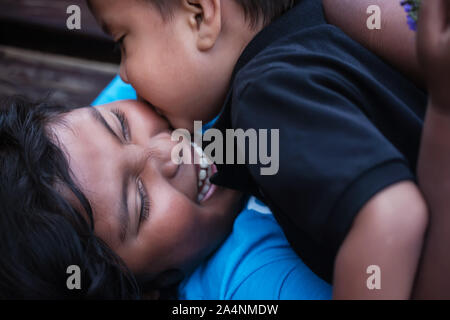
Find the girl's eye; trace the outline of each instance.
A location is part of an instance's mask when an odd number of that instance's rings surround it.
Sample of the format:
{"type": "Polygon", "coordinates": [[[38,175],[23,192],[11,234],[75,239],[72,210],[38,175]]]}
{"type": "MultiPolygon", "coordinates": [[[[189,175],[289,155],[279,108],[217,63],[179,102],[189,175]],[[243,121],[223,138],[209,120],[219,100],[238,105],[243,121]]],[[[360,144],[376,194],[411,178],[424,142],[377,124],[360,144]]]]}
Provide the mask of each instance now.
{"type": "Polygon", "coordinates": [[[147,220],[149,216],[150,207],[150,203],[149,199],[148,194],[143,183],[141,179],[138,179],[138,183],[137,183],[139,194],[141,199],[141,203],[138,228],[138,231],[140,227],[142,222],[147,220]]]}

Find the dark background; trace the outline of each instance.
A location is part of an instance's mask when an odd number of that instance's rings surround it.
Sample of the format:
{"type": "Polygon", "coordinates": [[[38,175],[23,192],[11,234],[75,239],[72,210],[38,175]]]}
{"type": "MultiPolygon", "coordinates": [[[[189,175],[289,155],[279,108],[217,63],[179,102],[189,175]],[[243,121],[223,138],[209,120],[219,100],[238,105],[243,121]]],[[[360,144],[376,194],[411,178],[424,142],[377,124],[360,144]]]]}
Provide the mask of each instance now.
{"type": "Polygon", "coordinates": [[[0,0],[0,97],[8,96],[17,94],[24,95],[32,99],[40,99],[49,95],[50,99],[58,103],[69,105],[86,105],[91,103],[99,93],[112,79],[117,73],[120,60],[120,54],[113,51],[114,45],[111,39],[103,33],[90,12],[84,0],[0,0]],[[81,30],[67,30],[66,21],[70,15],[66,13],[68,6],[76,4],[81,8],[81,30]]]}

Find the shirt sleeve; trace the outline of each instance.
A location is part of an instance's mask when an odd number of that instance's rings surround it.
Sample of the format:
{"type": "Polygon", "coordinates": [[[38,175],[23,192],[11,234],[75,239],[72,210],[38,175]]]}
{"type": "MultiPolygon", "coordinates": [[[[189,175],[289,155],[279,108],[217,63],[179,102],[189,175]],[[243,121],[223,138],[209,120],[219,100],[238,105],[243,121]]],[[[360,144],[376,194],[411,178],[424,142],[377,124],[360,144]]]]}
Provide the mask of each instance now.
{"type": "MultiPolygon", "coordinates": [[[[359,79],[354,79],[337,69],[311,61],[304,61],[304,69],[291,67],[288,61],[271,64],[256,78],[241,73],[242,83],[234,92],[232,106],[232,128],[279,130],[279,171],[274,175],[261,175],[262,164],[249,165],[248,169],[266,202],[276,215],[294,249],[313,270],[329,281],[335,257],[357,213],[376,193],[397,182],[415,179],[406,159],[386,137],[377,129],[364,109],[365,102],[362,98],[363,93],[355,84],[359,79]]],[[[256,72],[248,67],[250,75],[256,72]]],[[[269,143],[269,150],[276,141],[269,143]]]]}

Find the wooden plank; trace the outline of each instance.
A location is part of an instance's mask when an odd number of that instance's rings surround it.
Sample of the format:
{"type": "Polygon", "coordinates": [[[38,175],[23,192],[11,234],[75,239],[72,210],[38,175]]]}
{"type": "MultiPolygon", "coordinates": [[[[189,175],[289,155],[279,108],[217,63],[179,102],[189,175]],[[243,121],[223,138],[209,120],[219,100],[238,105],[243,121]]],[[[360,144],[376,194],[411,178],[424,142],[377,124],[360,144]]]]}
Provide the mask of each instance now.
{"type": "Polygon", "coordinates": [[[61,104],[76,106],[81,106],[90,104],[101,91],[112,79],[118,73],[118,66],[114,64],[94,62],[86,60],[71,58],[26,50],[2,46],[0,46],[0,96],[7,96],[17,94],[25,95],[33,99],[41,99],[51,92],[51,100],[61,104]]]}
{"type": "Polygon", "coordinates": [[[116,64],[120,63],[120,51],[113,52],[114,43],[109,39],[89,37],[76,32],[69,35],[64,32],[60,32],[54,29],[19,22],[5,21],[0,20],[0,45],[28,49],[34,51],[41,51],[60,55],[78,57],[83,59],[114,63],[116,64]]]}
{"type": "Polygon", "coordinates": [[[0,0],[0,20],[9,21],[14,21],[54,29],[69,35],[75,33],[97,38],[109,39],[97,24],[93,16],[88,8],[85,0],[0,0]],[[66,12],[68,5],[78,5],[81,10],[81,30],[68,30],[66,26],[66,21],[69,15],[66,12]]]}

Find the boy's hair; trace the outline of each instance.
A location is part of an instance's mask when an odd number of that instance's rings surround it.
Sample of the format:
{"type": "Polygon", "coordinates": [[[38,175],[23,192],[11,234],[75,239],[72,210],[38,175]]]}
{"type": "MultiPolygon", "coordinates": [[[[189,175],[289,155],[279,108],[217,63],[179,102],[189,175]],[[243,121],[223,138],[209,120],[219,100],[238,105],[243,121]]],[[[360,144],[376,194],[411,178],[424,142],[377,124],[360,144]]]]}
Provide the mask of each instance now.
{"type": "Polygon", "coordinates": [[[246,15],[250,20],[253,25],[257,23],[262,18],[264,25],[268,24],[281,15],[293,7],[299,0],[234,0],[241,5],[246,15]]]}
{"type": "Polygon", "coordinates": [[[132,299],[140,297],[140,290],[134,277],[119,258],[98,238],[94,235],[93,214],[88,201],[71,179],[67,162],[63,153],[50,139],[48,126],[60,116],[72,109],[41,103],[32,103],[23,98],[15,97],[0,101],[0,299],[132,299]],[[68,290],[67,281],[71,274],[67,272],[67,267],[77,265],[81,271],[81,289],[68,290]],[[76,196],[89,220],[84,219],[81,212],[72,206],[60,193],[61,186],[76,196]]]}
{"type": "MultiPolygon", "coordinates": [[[[254,26],[262,19],[264,25],[269,23],[293,7],[299,0],[233,0],[241,6],[247,18],[250,22],[251,26],[254,26]]],[[[178,0],[143,0],[145,1],[149,1],[159,9],[164,16],[170,15],[171,10],[178,0]]]]}

